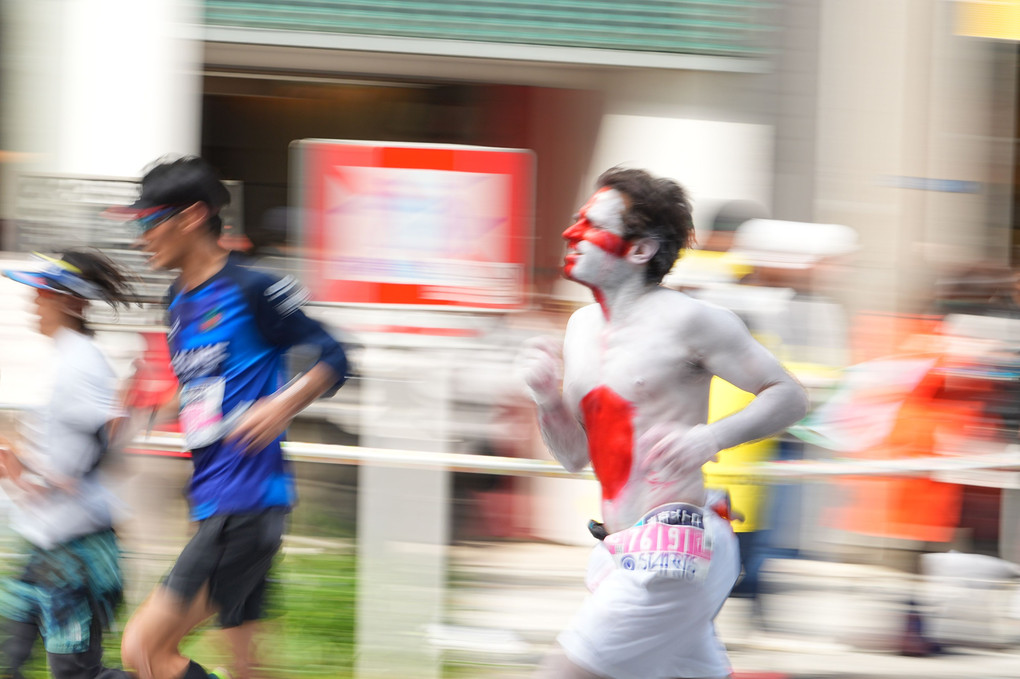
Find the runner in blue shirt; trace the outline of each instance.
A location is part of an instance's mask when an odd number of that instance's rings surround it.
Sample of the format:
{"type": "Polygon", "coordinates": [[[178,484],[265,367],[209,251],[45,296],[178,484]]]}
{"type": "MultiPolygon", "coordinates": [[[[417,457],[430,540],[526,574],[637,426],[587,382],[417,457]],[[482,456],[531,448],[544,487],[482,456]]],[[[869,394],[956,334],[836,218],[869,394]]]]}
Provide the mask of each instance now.
{"type": "Polygon", "coordinates": [[[290,277],[279,278],[247,267],[241,258],[219,247],[220,211],[229,201],[229,194],[210,166],[197,156],[157,164],[143,177],[140,199],[125,211],[141,228],[140,243],[153,269],[176,269],[180,274],[166,295],[172,367],[180,382],[180,421],[195,467],[189,490],[192,515],[199,527],[168,576],[134,615],[123,633],[122,659],[145,679],[204,679],[215,676],[179,653],[178,644],[190,630],[215,613],[230,639],[235,658],[234,679],[249,679],[255,621],[260,617],[268,568],[281,543],[285,517],[295,498],[293,476],[281,453],[281,439],[294,416],[312,401],[338,388],[346,377],[347,363],[341,344],[301,310],[307,291],[290,277]],[[304,374],[283,385],[285,352],[297,344],[318,347],[319,361],[304,374]]]}

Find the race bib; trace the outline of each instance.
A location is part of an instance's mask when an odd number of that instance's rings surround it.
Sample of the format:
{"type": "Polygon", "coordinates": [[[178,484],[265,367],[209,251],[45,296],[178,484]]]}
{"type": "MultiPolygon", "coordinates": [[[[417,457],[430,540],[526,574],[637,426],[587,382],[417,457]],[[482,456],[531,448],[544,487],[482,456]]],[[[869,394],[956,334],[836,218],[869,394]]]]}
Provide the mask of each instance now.
{"type": "Polygon", "coordinates": [[[223,431],[223,417],[222,408],[225,380],[219,377],[194,380],[188,383],[181,392],[180,401],[180,414],[179,418],[187,446],[191,449],[205,447],[221,438],[223,431]]]}
{"type": "Polygon", "coordinates": [[[687,505],[672,505],[659,509],[637,525],[606,537],[603,543],[612,556],[618,567],[628,571],[649,572],[664,576],[699,582],[706,578],[711,561],[713,548],[711,531],[706,529],[701,510],[687,505]]]}

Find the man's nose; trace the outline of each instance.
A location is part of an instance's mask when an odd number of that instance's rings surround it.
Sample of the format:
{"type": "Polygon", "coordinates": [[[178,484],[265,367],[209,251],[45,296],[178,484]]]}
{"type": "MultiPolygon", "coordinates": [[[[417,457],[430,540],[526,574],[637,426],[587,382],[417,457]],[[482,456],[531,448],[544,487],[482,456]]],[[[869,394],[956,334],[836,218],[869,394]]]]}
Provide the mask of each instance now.
{"type": "Polygon", "coordinates": [[[566,229],[562,234],[563,238],[568,241],[574,241],[581,240],[587,228],[583,220],[579,220],[566,229]]]}

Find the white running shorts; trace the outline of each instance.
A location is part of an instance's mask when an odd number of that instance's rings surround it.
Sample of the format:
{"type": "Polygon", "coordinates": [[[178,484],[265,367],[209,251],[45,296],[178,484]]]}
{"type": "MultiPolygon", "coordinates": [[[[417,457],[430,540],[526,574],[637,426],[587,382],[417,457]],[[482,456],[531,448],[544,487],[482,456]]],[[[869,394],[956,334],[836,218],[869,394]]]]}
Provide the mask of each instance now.
{"type": "Polygon", "coordinates": [[[703,509],[704,529],[710,534],[711,556],[709,568],[697,578],[672,577],[639,567],[631,571],[618,564],[603,543],[597,544],[589,560],[587,581],[592,592],[558,640],[570,660],[586,670],[611,679],[671,679],[687,677],[727,677],[732,671],[723,644],[715,634],[714,621],[737,579],[740,569],[737,540],[728,522],[709,509],[703,509]]]}

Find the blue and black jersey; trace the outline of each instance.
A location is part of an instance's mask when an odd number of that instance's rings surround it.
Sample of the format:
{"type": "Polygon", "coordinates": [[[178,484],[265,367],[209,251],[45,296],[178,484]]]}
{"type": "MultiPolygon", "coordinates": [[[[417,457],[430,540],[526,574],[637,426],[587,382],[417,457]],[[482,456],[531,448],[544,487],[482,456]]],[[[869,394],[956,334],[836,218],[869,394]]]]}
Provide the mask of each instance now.
{"type": "Polygon", "coordinates": [[[253,403],[278,391],[283,385],[285,352],[291,347],[313,345],[320,350],[319,360],[329,365],[337,376],[336,388],[344,382],[348,365],[343,348],[318,322],[307,317],[300,308],[307,298],[307,292],[293,277],[282,278],[245,266],[241,257],[232,253],[223,269],[195,289],[183,291],[172,285],[167,297],[169,330],[168,339],[173,369],[181,385],[180,423],[195,466],[189,490],[193,519],[200,520],[215,515],[251,512],[278,506],[291,506],[296,498],[292,474],[283,458],[280,444],[282,436],[258,453],[245,453],[238,445],[222,440],[253,403]]]}

